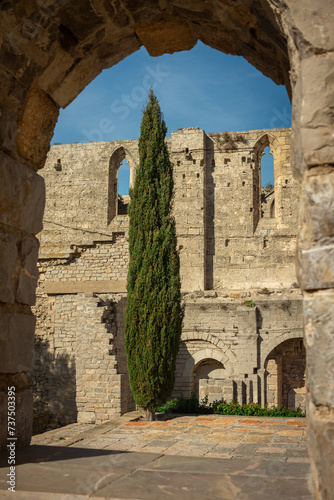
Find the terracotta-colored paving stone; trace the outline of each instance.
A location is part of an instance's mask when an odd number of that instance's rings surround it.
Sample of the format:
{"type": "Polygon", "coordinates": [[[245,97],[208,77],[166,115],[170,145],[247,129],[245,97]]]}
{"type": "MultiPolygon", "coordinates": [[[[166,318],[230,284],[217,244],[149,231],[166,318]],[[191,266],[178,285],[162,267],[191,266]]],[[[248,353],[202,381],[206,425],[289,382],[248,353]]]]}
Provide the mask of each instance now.
{"type": "Polygon", "coordinates": [[[237,427],[238,426],[236,426],[230,427],[230,430],[233,431],[246,433],[250,432],[250,429],[246,429],[237,427]]]}
{"type": "Polygon", "coordinates": [[[194,421],[207,421],[211,422],[216,419],[213,418],[207,417],[199,417],[194,421]]]}
{"type": "Polygon", "coordinates": [[[286,424],[288,426],[292,426],[305,427],[306,429],[307,425],[307,424],[303,422],[288,421],[286,424]]]}
{"type": "Polygon", "coordinates": [[[288,429],[290,430],[279,431],[277,434],[281,436],[285,436],[298,437],[303,435],[303,431],[302,430],[288,429]]]}
{"type": "Polygon", "coordinates": [[[237,426],[232,425],[231,422],[221,422],[217,423],[215,422],[211,424],[211,428],[214,430],[220,431],[220,429],[230,428],[234,428],[237,426]]]}
{"type": "Polygon", "coordinates": [[[212,423],[213,426],[230,426],[239,422],[235,419],[225,418],[218,418],[212,421],[212,423]]]}
{"type": "Polygon", "coordinates": [[[247,419],[243,419],[245,420],[240,420],[240,424],[254,425],[255,426],[262,425],[263,423],[263,421],[259,420],[247,419]]]}

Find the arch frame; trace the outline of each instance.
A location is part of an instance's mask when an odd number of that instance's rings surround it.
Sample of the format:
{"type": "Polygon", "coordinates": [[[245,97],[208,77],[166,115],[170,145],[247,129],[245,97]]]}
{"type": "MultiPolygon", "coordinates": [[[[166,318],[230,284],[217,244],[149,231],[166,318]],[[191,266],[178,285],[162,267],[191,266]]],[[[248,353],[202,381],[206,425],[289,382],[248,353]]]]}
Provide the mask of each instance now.
{"type": "Polygon", "coordinates": [[[107,224],[109,225],[112,221],[118,214],[118,175],[120,166],[125,158],[130,166],[130,187],[132,187],[134,181],[135,171],[136,165],[133,156],[125,146],[119,144],[114,147],[110,153],[109,163],[108,170],[109,168],[108,181],[108,215],[107,224]]]}
{"type": "Polygon", "coordinates": [[[286,341],[296,339],[300,339],[304,340],[304,337],[303,330],[302,329],[298,330],[292,331],[288,333],[284,333],[267,343],[265,347],[261,349],[261,369],[265,369],[265,364],[270,353],[278,346],[286,341]]]}
{"type": "Polygon", "coordinates": [[[227,376],[232,375],[233,371],[233,367],[227,355],[221,351],[215,348],[209,347],[208,348],[202,349],[198,351],[187,360],[183,369],[182,376],[184,378],[187,380],[191,380],[192,374],[195,367],[200,363],[207,359],[212,359],[222,364],[226,371],[227,376]]]}
{"type": "MultiPolygon", "coordinates": [[[[43,166],[60,106],[65,107],[104,68],[111,66],[139,48],[142,43],[155,55],[190,48],[198,38],[207,44],[230,53],[243,55],[275,81],[290,86],[289,68],[294,95],[294,171],[302,186],[303,195],[302,202],[303,223],[300,227],[298,255],[299,267],[306,305],[304,314],[308,353],[315,376],[309,376],[309,412],[310,446],[315,487],[324,496],[334,490],[334,479],[331,469],[334,459],[333,443],[327,438],[334,415],[334,371],[326,373],[324,359],[333,363],[334,355],[329,339],[333,326],[332,310],[334,301],[334,272],[332,247],[328,229],[332,227],[332,205],[328,206],[324,196],[318,196],[327,181],[334,184],[328,168],[333,164],[334,150],[332,123],[328,111],[333,105],[333,92],[328,82],[332,77],[334,64],[333,53],[334,42],[332,25],[333,7],[330,2],[276,2],[272,0],[257,2],[243,2],[243,16],[238,15],[239,2],[220,2],[212,7],[198,1],[194,10],[177,8],[174,4],[146,2],[143,9],[107,11],[107,3],[91,1],[85,2],[86,10],[84,17],[75,1],[65,6],[56,1],[48,7],[47,14],[39,12],[37,2],[32,2],[31,13],[36,9],[37,17],[26,10],[21,14],[22,2],[8,2],[1,15],[4,61],[3,70],[5,85],[2,95],[2,167],[6,174],[3,190],[4,199],[10,201],[2,214],[3,224],[11,229],[6,234],[29,235],[32,240],[42,227],[43,205],[43,186],[35,172],[43,166]],[[19,197],[11,198],[10,185],[16,186],[19,197]],[[27,207],[33,216],[31,221],[22,215],[27,207]],[[226,19],[226,31],[217,22],[226,19]],[[233,19],[240,20],[234,25],[227,25],[233,19]],[[199,23],[203,18],[208,22],[203,27],[199,23]],[[326,223],[319,223],[319,212],[326,223]],[[318,244],[327,238],[328,245],[318,244]],[[25,199],[22,194],[25,188],[28,193],[25,199]],[[311,18],[318,23],[306,22],[311,18]]],[[[16,295],[14,279],[2,293],[4,311],[9,314],[6,326],[9,332],[13,318],[11,306],[15,304],[15,314],[21,314],[26,333],[26,355],[9,365],[5,353],[3,367],[4,373],[19,373],[33,369],[32,357],[27,355],[32,349],[34,322],[28,321],[26,307],[34,304],[34,285],[16,295]]],[[[16,331],[6,341],[6,352],[15,352],[16,331]]],[[[31,437],[19,440],[21,444],[29,444],[31,437]]],[[[17,243],[13,240],[11,249],[16,251],[17,243]]],[[[27,413],[32,411],[27,403],[27,413]]]]}

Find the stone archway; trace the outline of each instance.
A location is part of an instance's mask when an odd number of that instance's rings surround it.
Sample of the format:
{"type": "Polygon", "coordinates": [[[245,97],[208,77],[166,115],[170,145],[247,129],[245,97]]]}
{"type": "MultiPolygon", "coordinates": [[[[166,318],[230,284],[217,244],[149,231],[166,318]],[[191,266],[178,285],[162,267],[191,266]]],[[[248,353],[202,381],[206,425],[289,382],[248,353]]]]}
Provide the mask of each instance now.
{"type": "Polygon", "coordinates": [[[277,345],[266,357],[264,366],[265,370],[265,402],[270,406],[274,405],[279,406],[283,405],[287,408],[294,409],[300,408],[305,412],[305,395],[306,391],[305,382],[305,367],[306,363],[305,354],[305,349],[303,345],[303,339],[299,338],[291,338],[277,345]]]}
{"type": "MultiPolygon", "coordinates": [[[[334,279],[332,195],[334,189],[333,158],[334,148],[332,107],[333,99],[334,34],[332,29],[334,9],[331,1],[287,0],[204,1],[178,3],[166,1],[103,3],[92,0],[66,2],[52,1],[45,8],[33,0],[27,3],[9,1],[3,4],[0,22],[3,35],[0,64],[3,85],[0,92],[1,106],[0,129],[1,153],[0,171],[1,287],[0,291],[2,347],[0,356],[3,386],[15,384],[17,391],[18,444],[29,444],[31,431],[32,401],[26,372],[32,367],[34,322],[30,309],[35,300],[37,248],[36,235],[41,229],[44,200],[43,182],[35,172],[43,166],[60,107],[65,107],[104,68],[109,67],[144,45],[152,55],[190,49],[198,39],[221,51],[241,55],[277,83],[284,83],[293,98],[293,116],[294,172],[301,185],[301,210],[297,272],[304,291],[306,346],[307,350],[310,445],[315,483],[319,498],[328,498],[334,490],[332,468],[334,460],[333,443],[329,436],[334,430],[334,372],[333,325],[334,279]]],[[[6,393],[1,392],[1,404],[5,415],[6,393]]],[[[2,429],[1,446],[5,445],[6,437],[2,429]]]]}

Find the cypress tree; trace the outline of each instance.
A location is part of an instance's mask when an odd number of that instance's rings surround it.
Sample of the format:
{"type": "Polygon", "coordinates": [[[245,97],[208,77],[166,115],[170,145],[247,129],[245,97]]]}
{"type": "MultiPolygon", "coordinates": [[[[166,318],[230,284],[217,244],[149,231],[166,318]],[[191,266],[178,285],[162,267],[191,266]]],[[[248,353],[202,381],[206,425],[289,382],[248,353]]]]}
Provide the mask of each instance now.
{"type": "Polygon", "coordinates": [[[129,223],[129,250],[130,258],[127,281],[127,302],[125,314],[125,345],[131,390],[137,404],[146,410],[147,419],[155,419],[155,407],[160,402],[165,402],[172,392],[175,380],[175,363],[181,337],[182,315],[179,268],[179,258],[176,247],[175,223],[171,213],[171,206],[173,191],[173,170],[165,140],[167,130],[158,101],[151,88],[146,107],[143,112],[139,142],[139,166],[136,171],[134,187],[130,190],[129,223]]]}

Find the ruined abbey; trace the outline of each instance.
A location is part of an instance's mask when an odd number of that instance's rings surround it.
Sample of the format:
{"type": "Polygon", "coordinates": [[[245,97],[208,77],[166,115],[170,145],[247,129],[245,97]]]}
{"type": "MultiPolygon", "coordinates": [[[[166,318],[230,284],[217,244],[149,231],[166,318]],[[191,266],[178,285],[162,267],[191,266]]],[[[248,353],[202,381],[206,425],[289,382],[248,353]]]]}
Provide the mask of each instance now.
{"type": "MultiPolygon", "coordinates": [[[[36,320],[32,312],[36,297],[38,246],[36,235],[41,232],[45,199],[44,181],[41,175],[60,108],[65,108],[103,69],[112,67],[144,45],[152,57],[191,49],[198,41],[227,54],[242,56],[275,83],[285,85],[292,102],[291,164],[295,181],[285,169],[288,146],[278,132],[244,133],[244,139],[225,136],[207,135],[202,131],[175,132],[170,141],[175,171],[175,216],[177,220],[186,307],[183,340],[179,358],[178,389],[212,394],[216,384],[240,398],[256,398],[298,402],[301,397],[300,376],[285,368],[291,358],[302,359],[301,332],[292,329],[303,326],[306,355],[306,394],[309,453],[316,500],[332,500],[334,489],[334,224],[333,209],[334,173],[333,94],[334,68],[334,9],[332,0],[185,0],[105,1],[95,0],[6,1],[1,4],[0,91],[0,343],[0,448],[6,451],[7,388],[16,387],[17,447],[30,445],[33,414],[32,388],[40,410],[59,393],[59,416],[65,403],[86,420],[104,418],[112,409],[101,405],[100,418],[95,413],[104,390],[116,409],[131,405],[131,401],[122,400],[127,373],[123,373],[120,302],[124,301],[126,265],[114,274],[115,268],[103,262],[110,274],[84,263],[95,255],[126,254],[126,218],[114,203],[116,165],[125,153],[134,171],[137,159],[129,144],[98,143],[99,155],[88,152],[94,145],[53,147],[45,175],[47,186],[47,212],[60,211],[60,221],[46,217],[41,243],[41,285],[36,310],[39,316],[37,327],[40,357],[35,363],[34,336],[36,320]],[[275,164],[275,203],[264,203],[256,187],[261,141],[271,141],[275,164]],[[294,288],[294,266],[303,297],[298,308],[298,289],[294,288]],[[76,401],[66,382],[76,380],[76,401]],[[39,377],[43,363],[47,368],[45,386],[39,377]],[[205,309],[209,307],[216,310],[209,325],[205,309]],[[93,376],[109,366],[108,376],[101,372],[98,383],[93,376]],[[247,360],[242,361],[243,343],[247,341],[247,360]],[[30,375],[39,362],[33,388],[30,375]],[[243,300],[253,300],[256,309],[243,305],[243,300]],[[104,357],[92,355],[102,344],[104,357]],[[87,398],[85,387],[94,393],[94,401],[87,398]],[[87,168],[79,169],[80,154],[87,168]],[[83,327],[97,323],[88,334],[83,327]],[[66,329],[73,322],[72,339],[66,329]],[[246,323],[242,319],[249,314],[253,320],[246,323]],[[65,195],[71,182],[72,196],[65,195]],[[293,222],[298,210],[298,229],[293,222]],[[296,259],[292,256],[297,241],[296,259]]],[[[218,84],[215,73],[210,78],[218,84]]]]}
{"type": "MultiPolygon", "coordinates": [[[[305,409],[305,353],[303,342],[301,293],[296,283],[294,260],[296,248],[298,189],[291,172],[290,129],[280,129],[208,134],[197,127],[172,132],[168,145],[174,169],[175,194],[173,208],[176,224],[181,264],[182,288],[185,312],[181,345],[177,361],[174,396],[189,396],[194,392],[198,398],[235,400],[305,409]],[[261,158],[268,146],[274,159],[274,187],[261,189],[261,158]]],[[[40,235],[39,269],[40,275],[35,312],[37,317],[34,389],[35,431],[76,421],[98,423],[135,408],[128,381],[124,342],[124,315],[128,253],[128,217],[126,213],[128,197],[118,196],[118,170],[125,157],[130,165],[130,184],[134,180],[138,159],[138,141],[123,141],[52,146],[43,173],[47,196],[43,231],[40,235]]]]}

